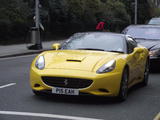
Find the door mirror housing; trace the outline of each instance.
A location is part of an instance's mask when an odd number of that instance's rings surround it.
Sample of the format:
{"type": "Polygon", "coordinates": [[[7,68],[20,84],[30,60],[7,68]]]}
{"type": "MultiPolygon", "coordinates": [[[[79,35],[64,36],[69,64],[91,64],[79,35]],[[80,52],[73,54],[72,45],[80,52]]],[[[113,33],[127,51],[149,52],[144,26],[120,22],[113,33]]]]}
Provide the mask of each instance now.
{"type": "Polygon", "coordinates": [[[141,48],[134,48],[134,51],[138,53],[142,53],[143,51],[143,49],[141,48]]]}
{"type": "Polygon", "coordinates": [[[53,49],[56,50],[60,49],[61,45],[60,43],[54,43],[52,46],[53,49]]]}

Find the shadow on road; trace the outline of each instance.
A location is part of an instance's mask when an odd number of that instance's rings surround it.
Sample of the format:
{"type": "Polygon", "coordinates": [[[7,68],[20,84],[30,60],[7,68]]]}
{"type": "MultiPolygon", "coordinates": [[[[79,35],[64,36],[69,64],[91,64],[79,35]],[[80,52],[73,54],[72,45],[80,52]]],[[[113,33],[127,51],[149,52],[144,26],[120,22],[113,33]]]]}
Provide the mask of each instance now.
{"type": "Polygon", "coordinates": [[[57,95],[47,94],[46,96],[46,94],[39,96],[34,95],[33,98],[37,100],[48,102],[64,103],[80,104],[85,104],[89,105],[90,103],[90,105],[94,104],[98,105],[109,104],[120,104],[128,101],[130,97],[133,94],[145,88],[142,84],[137,84],[135,85],[129,89],[128,96],[127,100],[125,101],[120,101],[115,97],[110,97],[94,96],[73,96],[61,95],[57,95]]]}
{"type": "Polygon", "coordinates": [[[127,101],[128,100],[130,95],[132,95],[133,92],[137,92],[139,90],[143,88],[142,84],[138,84],[129,89],[128,97],[127,99],[126,101],[119,101],[116,97],[110,97],[94,96],[71,96],[59,95],[55,95],[47,94],[46,96],[46,94],[39,96],[34,95],[33,97],[34,99],[48,102],[66,103],[79,104],[88,104],[86,105],[93,104],[99,105],[106,104],[120,104],[126,102],[127,102],[127,101]]]}
{"type": "Polygon", "coordinates": [[[114,104],[118,103],[116,104],[122,103],[117,100],[118,99],[105,97],[91,96],[69,96],[53,95],[44,95],[42,96],[34,96],[34,99],[42,100],[50,102],[54,102],[52,101],[59,103],[65,103],[80,104],[114,104]]]}

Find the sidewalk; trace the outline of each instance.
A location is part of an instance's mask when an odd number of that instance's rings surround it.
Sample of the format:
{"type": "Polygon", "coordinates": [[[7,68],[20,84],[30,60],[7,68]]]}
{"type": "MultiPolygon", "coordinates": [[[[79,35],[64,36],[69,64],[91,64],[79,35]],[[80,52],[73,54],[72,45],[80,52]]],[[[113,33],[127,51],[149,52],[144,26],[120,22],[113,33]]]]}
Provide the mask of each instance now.
{"type": "Polygon", "coordinates": [[[10,57],[23,55],[32,54],[39,53],[43,51],[53,49],[51,48],[53,43],[61,43],[65,40],[55,40],[53,41],[46,41],[42,43],[43,47],[43,49],[41,50],[29,50],[28,51],[27,46],[26,44],[10,45],[0,45],[0,58],[10,57]]]}

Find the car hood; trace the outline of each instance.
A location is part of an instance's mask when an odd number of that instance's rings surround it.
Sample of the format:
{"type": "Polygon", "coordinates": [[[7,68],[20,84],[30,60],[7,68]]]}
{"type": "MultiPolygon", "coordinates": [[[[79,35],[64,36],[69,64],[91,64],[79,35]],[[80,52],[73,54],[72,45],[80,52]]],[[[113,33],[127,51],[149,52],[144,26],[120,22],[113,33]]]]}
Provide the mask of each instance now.
{"type": "Polygon", "coordinates": [[[107,62],[111,60],[116,59],[114,58],[118,56],[116,55],[120,55],[120,53],[107,52],[97,51],[79,50],[60,50],[56,51],[52,51],[45,53],[44,58],[45,56],[45,68],[48,69],[72,69],[77,70],[90,71],[94,71],[94,68],[101,66],[107,62]]]}
{"type": "Polygon", "coordinates": [[[160,40],[150,40],[144,39],[146,40],[137,39],[136,40],[138,43],[139,44],[145,47],[150,50],[160,48],[160,40]]]}

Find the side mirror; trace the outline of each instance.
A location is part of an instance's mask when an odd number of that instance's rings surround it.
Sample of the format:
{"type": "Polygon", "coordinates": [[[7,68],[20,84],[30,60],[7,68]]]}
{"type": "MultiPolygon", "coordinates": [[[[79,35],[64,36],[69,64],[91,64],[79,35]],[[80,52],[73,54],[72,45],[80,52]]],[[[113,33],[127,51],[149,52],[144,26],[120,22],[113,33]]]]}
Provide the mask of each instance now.
{"type": "Polygon", "coordinates": [[[60,49],[61,45],[62,44],[56,43],[55,42],[52,46],[53,49],[56,50],[60,49]]]}
{"type": "Polygon", "coordinates": [[[143,51],[143,49],[141,48],[134,48],[135,52],[140,53],[144,52],[143,51]]]}

